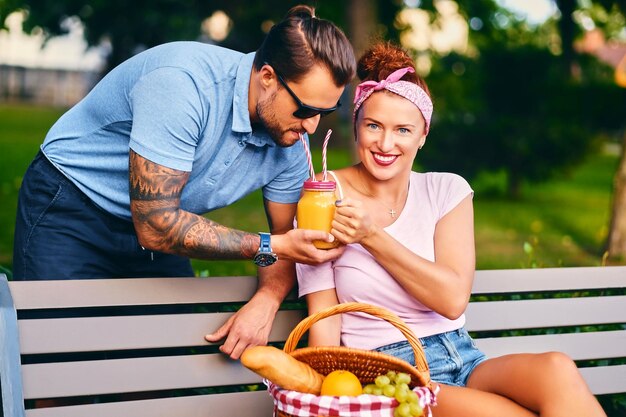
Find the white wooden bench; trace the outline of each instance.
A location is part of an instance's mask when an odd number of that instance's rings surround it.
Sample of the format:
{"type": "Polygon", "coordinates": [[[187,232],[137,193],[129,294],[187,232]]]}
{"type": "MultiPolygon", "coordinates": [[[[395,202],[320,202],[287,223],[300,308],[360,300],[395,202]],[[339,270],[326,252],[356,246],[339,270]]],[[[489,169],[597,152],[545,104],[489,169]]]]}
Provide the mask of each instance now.
{"type": "MultiPolygon", "coordinates": [[[[10,417],[117,417],[123,416],[222,417],[271,416],[272,403],[258,377],[219,352],[216,346],[205,342],[204,335],[222,324],[236,307],[242,305],[255,291],[256,279],[251,277],[123,279],[70,281],[9,282],[3,275],[0,280],[0,375],[3,416],[10,417]]],[[[626,266],[480,271],[476,273],[473,299],[467,311],[467,327],[477,338],[477,343],[490,357],[515,352],[564,351],[576,360],[594,394],[626,393],[626,294],[626,266]],[[505,337],[496,336],[505,329],[505,337]],[[499,301],[481,301],[495,298],[499,301]]],[[[278,314],[271,336],[271,343],[280,343],[303,317],[304,305],[292,297],[278,314]]]]}

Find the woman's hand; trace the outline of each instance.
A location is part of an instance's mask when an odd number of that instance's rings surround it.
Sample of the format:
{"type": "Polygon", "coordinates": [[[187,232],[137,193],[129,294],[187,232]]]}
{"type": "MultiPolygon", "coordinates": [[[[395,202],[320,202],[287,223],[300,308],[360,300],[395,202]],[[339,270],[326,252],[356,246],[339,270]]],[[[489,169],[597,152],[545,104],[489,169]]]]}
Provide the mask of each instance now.
{"type": "Polygon", "coordinates": [[[342,243],[346,244],[355,243],[359,243],[374,234],[378,228],[367,211],[364,207],[361,201],[352,199],[348,197],[338,202],[332,226],[331,234],[342,243]]]}

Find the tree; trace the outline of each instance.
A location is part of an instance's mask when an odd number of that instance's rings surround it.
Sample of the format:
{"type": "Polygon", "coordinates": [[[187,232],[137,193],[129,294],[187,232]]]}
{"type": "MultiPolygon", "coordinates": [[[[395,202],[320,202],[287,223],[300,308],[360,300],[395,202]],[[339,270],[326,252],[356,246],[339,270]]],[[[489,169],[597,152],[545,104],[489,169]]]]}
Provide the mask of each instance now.
{"type": "MultiPolygon", "coordinates": [[[[508,49],[494,46],[481,49],[480,60],[451,55],[438,61],[437,67],[429,77],[430,86],[436,93],[438,113],[437,124],[429,136],[429,151],[420,156],[420,161],[429,169],[456,171],[471,179],[482,172],[505,172],[507,176],[507,195],[519,199],[522,182],[541,182],[574,166],[598,146],[594,133],[618,122],[620,105],[626,97],[612,85],[591,78],[583,83],[573,82],[562,76],[561,66],[548,51],[529,46],[508,49]],[[608,104],[598,111],[585,104],[600,101],[608,104]]],[[[584,66],[595,66],[595,61],[584,59],[584,66]]]]}
{"type": "Polygon", "coordinates": [[[622,153],[619,167],[615,176],[613,202],[613,210],[610,231],[608,239],[608,254],[613,259],[626,259],[626,133],[622,145],[622,153]]]}
{"type": "MultiPolygon", "coordinates": [[[[349,33],[354,30],[373,34],[377,29],[366,28],[371,22],[354,22],[353,28],[346,29],[350,12],[342,3],[329,0],[308,1],[260,0],[255,1],[233,0],[226,2],[217,0],[138,0],[130,2],[125,0],[0,0],[0,27],[11,12],[22,9],[28,13],[23,29],[28,32],[39,26],[49,37],[66,33],[67,29],[63,23],[67,17],[77,16],[85,27],[85,39],[91,47],[105,40],[110,41],[111,49],[107,71],[139,51],[165,42],[177,40],[195,40],[200,38],[202,21],[218,10],[224,11],[234,22],[230,35],[220,44],[246,52],[255,51],[264,35],[264,22],[274,22],[280,20],[289,8],[299,3],[314,3],[320,15],[333,21],[349,33]]],[[[368,0],[379,12],[375,23],[384,28],[390,28],[388,36],[394,37],[393,20],[402,1],[368,0]]]]}
{"type": "MultiPolygon", "coordinates": [[[[614,185],[612,215],[607,243],[607,251],[610,259],[621,260],[626,259],[626,133],[624,137],[621,149],[622,152],[618,169],[615,175],[614,185]]],[[[590,15],[596,25],[611,37],[612,32],[619,32],[623,30],[624,15],[626,11],[626,0],[596,0],[587,6],[590,15]],[[610,19],[610,14],[621,14],[621,19],[610,19]]],[[[573,13],[576,5],[570,0],[555,0],[563,16],[559,26],[562,39],[564,61],[566,68],[575,68],[576,56],[573,49],[574,37],[578,28],[573,18],[573,13]]],[[[615,129],[624,129],[623,115],[617,115],[615,120],[618,124],[615,129]]],[[[623,109],[623,103],[619,108],[623,109]]]]}
{"type": "Polygon", "coordinates": [[[198,37],[201,20],[212,12],[214,2],[202,2],[194,0],[188,0],[181,2],[173,0],[137,1],[130,2],[122,0],[94,1],[73,0],[5,0],[4,6],[0,10],[0,22],[4,22],[7,15],[14,10],[23,9],[28,13],[24,25],[24,31],[29,32],[40,26],[49,37],[66,33],[67,29],[63,23],[66,18],[74,16],[78,17],[85,27],[85,38],[90,46],[98,45],[104,40],[108,40],[112,46],[108,61],[108,70],[143,48],[149,47],[169,40],[186,39],[194,39],[198,37]]]}
{"type": "MultiPolygon", "coordinates": [[[[465,56],[452,54],[434,59],[433,68],[427,79],[436,95],[436,127],[428,140],[431,151],[421,156],[420,160],[427,169],[453,169],[470,178],[482,172],[505,172],[507,176],[507,194],[519,198],[522,183],[544,181],[569,169],[599,146],[594,139],[599,131],[618,130],[620,104],[624,98],[613,83],[611,70],[588,56],[580,56],[573,50],[573,41],[579,30],[574,21],[573,8],[579,6],[568,0],[559,1],[565,11],[561,19],[549,21],[541,27],[532,27],[491,0],[459,1],[460,11],[471,24],[470,37],[470,52],[465,56]],[[565,32],[560,55],[552,40],[561,32],[565,32]],[[601,112],[583,104],[598,101],[608,102],[601,112]],[[572,67],[578,68],[577,77],[572,76],[572,67]]],[[[423,1],[421,6],[431,11],[434,20],[438,13],[435,1],[423,1]]]]}
{"type": "MultiPolygon", "coordinates": [[[[558,154],[557,165],[553,165],[555,158],[546,158],[549,154],[547,147],[557,150],[558,138],[554,133],[570,131],[574,139],[583,140],[576,126],[581,126],[590,137],[602,130],[616,136],[624,129],[623,104],[626,100],[625,90],[617,88],[613,82],[612,69],[603,66],[588,56],[579,55],[574,48],[575,39],[583,32],[574,17],[583,13],[609,37],[623,31],[626,0],[599,0],[583,3],[572,0],[555,0],[561,17],[529,32],[523,23],[510,18],[508,28],[496,27],[495,13],[502,13],[491,0],[457,1],[467,19],[478,19],[484,27],[471,32],[473,44],[482,55],[496,44],[504,45],[508,51],[506,55],[514,54],[515,47],[533,45],[545,48],[553,34],[559,35],[561,53],[555,56],[553,61],[560,63],[561,77],[545,91],[535,91],[538,108],[522,109],[521,118],[516,121],[500,116],[501,104],[507,109],[508,103],[502,100],[509,93],[509,101],[516,102],[528,92],[517,88],[524,82],[536,86],[537,68],[527,68],[526,73],[513,70],[510,74],[511,85],[497,81],[502,72],[498,66],[489,67],[467,58],[450,56],[442,60],[440,69],[450,74],[457,73],[439,81],[437,87],[443,98],[438,101],[439,112],[442,116],[441,125],[434,130],[430,144],[440,140],[438,159],[429,163],[447,165],[460,164],[464,171],[475,174],[482,170],[503,170],[509,173],[509,195],[518,195],[521,179],[540,180],[544,174],[547,179],[551,173],[544,167],[540,170],[538,158],[551,165],[553,174],[569,166],[584,157],[584,153],[566,146],[558,154]],[[536,125],[545,98],[553,102],[553,108],[563,116],[561,109],[573,106],[575,96],[586,111],[581,115],[586,121],[578,119],[576,108],[572,109],[570,126],[562,124],[569,119],[561,117],[556,125],[546,124],[543,130],[536,125]],[[483,96],[481,90],[471,89],[472,85],[485,85],[479,80],[472,80],[472,76],[479,78],[487,76],[482,71],[491,71],[502,91],[497,88],[486,89],[491,92],[483,96]],[[499,125],[504,129],[501,138],[488,140],[485,136],[493,136],[493,126],[484,126],[485,110],[490,108],[489,116],[497,116],[499,125]],[[557,141],[551,144],[546,142],[533,153],[537,158],[531,158],[529,153],[532,137],[544,139],[542,131],[557,141]],[[547,94],[568,86],[570,91],[565,99],[556,101],[547,94]],[[526,127],[526,137],[519,135],[514,141],[515,125],[526,127]],[[456,148],[463,157],[455,161],[450,161],[452,154],[447,150],[456,148]],[[584,105],[602,101],[603,106],[584,105]],[[455,134],[464,136],[462,140],[453,138],[455,134]],[[441,132],[442,138],[437,137],[437,131],[441,132]],[[527,117],[534,112],[536,117],[527,117]],[[475,70],[480,64],[483,69],[475,70]],[[498,92],[504,95],[498,99],[498,92]]],[[[608,253],[614,259],[626,259],[626,136],[624,137],[620,166],[615,176],[611,225],[607,243],[608,253]]],[[[436,12],[432,1],[424,1],[421,6],[436,12]]],[[[442,76],[436,72],[429,77],[432,85],[442,76]]],[[[584,141],[585,152],[595,147],[592,141],[584,141]]],[[[507,72],[511,71],[511,65],[503,65],[507,72]]],[[[502,64],[512,61],[504,57],[502,64]]],[[[518,64],[525,68],[524,62],[518,64]]]]}
{"type": "MultiPolygon", "coordinates": [[[[622,150],[619,166],[615,176],[614,183],[613,203],[611,221],[607,243],[607,250],[610,258],[617,260],[626,260],[626,133],[623,133],[622,150]]],[[[618,9],[624,15],[626,11],[626,0],[598,0],[607,10],[618,9]]]]}

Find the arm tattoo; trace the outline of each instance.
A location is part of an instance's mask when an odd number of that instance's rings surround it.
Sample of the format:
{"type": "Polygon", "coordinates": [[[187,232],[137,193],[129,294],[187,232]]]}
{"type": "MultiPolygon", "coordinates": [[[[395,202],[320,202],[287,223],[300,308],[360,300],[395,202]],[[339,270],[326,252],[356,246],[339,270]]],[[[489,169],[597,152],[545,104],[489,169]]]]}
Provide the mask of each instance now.
{"type": "Polygon", "coordinates": [[[225,227],[204,217],[180,209],[180,200],[183,189],[189,178],[189,173],[165,167],[154,163],[140,156],[131,150],[129,164],[129,177],[131,208],[134,225],[141,242],[145,246],[155,250],[199,259],[244,259],[253,257],[259,245],[259,239],[257,235],[225,227]]]}

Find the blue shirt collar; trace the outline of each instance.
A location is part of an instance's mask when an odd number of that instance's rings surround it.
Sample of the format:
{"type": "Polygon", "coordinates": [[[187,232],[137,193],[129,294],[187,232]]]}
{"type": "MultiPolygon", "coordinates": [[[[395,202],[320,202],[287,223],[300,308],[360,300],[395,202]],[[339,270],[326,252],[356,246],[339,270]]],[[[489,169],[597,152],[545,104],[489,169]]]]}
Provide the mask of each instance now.
{"type": "Polygon", "coordinates": [[[248,96],[250,83],[250,79],[253,68],[253,64],[255,53],[254,51],[243,56],[239,65],[235,82],[233,102],[233,116],[232,131],[247,134],[243,140],[248,143],[261,147],[266,145],[271,146],[276,146],[275,143],[264,130],[257,130],[253,132],[250,120],[250,116],[248,106],[248,96]]]}

